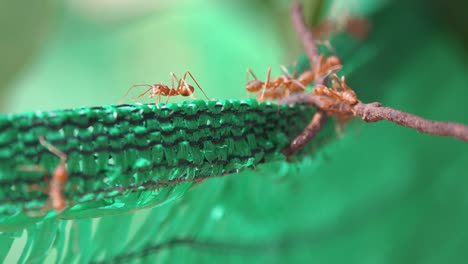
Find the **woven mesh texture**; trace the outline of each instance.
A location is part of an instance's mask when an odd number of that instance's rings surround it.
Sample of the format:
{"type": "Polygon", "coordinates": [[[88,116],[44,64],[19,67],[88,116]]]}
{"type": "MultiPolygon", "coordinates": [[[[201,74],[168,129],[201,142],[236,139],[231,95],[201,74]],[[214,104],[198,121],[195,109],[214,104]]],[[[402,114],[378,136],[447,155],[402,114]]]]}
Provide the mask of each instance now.
{"type": "MultiPolygon", "coordinates": [[[[63,192],[69,206],[58,216],[67,219],[103,216],[161,204],[181,196],[193,185],[211,177],[217,177],[238,172],[265,162],[284,159],[280,151],[300,132],[313,114],[313,110],[303,106],[280,106],[269,103],[258,103],[254,100],[242,100],[208,101],[198,100],[159,106],[152,104],[119,105],[44,112],[35,112],[0,116],[0,228],[5,229],[19,227],[42,219],[45,214],[44,209],[49,202],[48,183],[44,178],[44,171],[23,169],[28,166],[39,165],[50,174],[59,163],[59,158],[39,143],[38,136],[43,135],[49,143],[68,155],[67,166],[69,177],[63,192]]],[[[48,210],[48,214],[56,214],[55,210],[48,210]]]]}

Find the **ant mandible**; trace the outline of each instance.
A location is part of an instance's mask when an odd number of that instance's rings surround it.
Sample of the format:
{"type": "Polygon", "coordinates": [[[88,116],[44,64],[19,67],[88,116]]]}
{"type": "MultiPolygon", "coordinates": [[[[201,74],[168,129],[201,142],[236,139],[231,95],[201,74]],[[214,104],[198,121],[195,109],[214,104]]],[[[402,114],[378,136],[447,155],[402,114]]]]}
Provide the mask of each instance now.
{"type": "Polygon", "coordinates": [[[182,96],[193,96],[194,91],[194,87],[187,83],[186,79],[188,75],[195,83],[200,90],[208,100],[210,100],[206,94],[195,79],[190,71],[186,71],[182,78],[178,79],[176,75],[172,72],[170,73],[171,79],[171,87],[168,86],[162,83],[150,85],[151,84],[137,84],[133,85],[129,88],[120,102],[121,104],[131,90],[132,90],[136,87],[144,86],[149,88],[141,94],[131,100],[135,100],[142,97],[148,93],[149,93],[149,98],[154,98],[157,94],[158,98],[157,102],[160,104],[161,96],[167,96],[166,105],[170,97],[179,95],[182,96]],[[177,82],[177,87],[174,86],[175,82],[177,82]]]}

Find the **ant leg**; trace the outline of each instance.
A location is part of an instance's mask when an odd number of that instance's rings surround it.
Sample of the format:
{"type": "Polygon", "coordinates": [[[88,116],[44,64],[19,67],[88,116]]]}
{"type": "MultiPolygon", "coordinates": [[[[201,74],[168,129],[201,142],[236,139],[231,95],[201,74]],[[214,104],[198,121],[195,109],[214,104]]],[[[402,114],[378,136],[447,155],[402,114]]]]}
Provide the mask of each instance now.
{"type": "MultiPolygon", "coordinates": [[[[36,172],[40,172],[43,174],[45,182],[49,182],[49,176],[47,170],[41,165],[21,165],[16,168],[20,171],[36,172]]],[[[33,188],[33,190],[40,190],[46,192],[48,192],[41,189],[33,188]]]]}
{"type": "Polygon", "coordinates": [[[295,79],[290,80],[295,84],[299,86],[302,90],[306,90],[307,89],[306,86],[305,87],[302,83],[295,79]]]}
{"type": "MultiPolygon", "coordinates": [[[[283,73],[289,77],[293,83],[300,87],[302,90],[306,90],[307,89],[304,85],[294,78],[295,73],[293,73],[293,75],[290,74],[288,69],[283,65],[281,65],[281,69],[283,73]]],[[[288,94],[286,96],[290,95],[289,94],[289,89],[286,90],[288,90],[288,94]]],[[[295,72],[295,67],[294,70],[295,72]]]]}
{"type": "MultiPolygon", "coordinates": [[[[132,89],[136,87],[147,86],[151,87],[151,85],[147,84],[136,84],[134,85],[133,85],[129,88],[125,94],[119,102],[119,104],[123,104],[122,103],[132,89]]],[[[138,96],[137,98],[139,98],[138,96]]]]}
{"type": "Polygon", "coordinates": [[[336,74],[333,74],[331,75],[332,79],[332,90],[336,91],[339,92],[337,91],[342,91],[344,90],[341,82],[340,81],[340,80],[336,74]]]}
{"type": "Polygon", "coordinates": [[[263,100],[266,89],[269,85],[271,73],[271,67],[268,67],[266,78],[266,80],[264,84],[261,96],[260,98],[262,102],[263,100]]]}
{"type": "Polygon", "coordinates": [[[297,61],[298,60],[294,61],[293,66],[293,70],[292,77],[295,79],[297,75],[297,61]]]}
{"type": "Polygon", "coordinates": [[[343,90],[350,90],[354,91],[351,89],[352,88],[348,86],[345,79],[345,76],[342,76],[341,79],[341,86],[343,90]]]}
{"type": "MultiPolygon", "coordinates": [[[[147,94],[149,92],[154,88],[151,87],[149,88],[144,92],[136,97],[130,98],[134,101],[135,101],[140,98],[147,94]]],[[[150,94],[149,98],[150,96],[150,98],[154,96],[151,94],[150,94]]]]}
{"type": "MultiPolygon", "coordinates": [[[[252,76],[254,80],[258,80],[256,76],[250,68],[249,67],[246,71],[246,85],[248,85],[250,81],[249,75],[252,76]]],[[[249,98],[250,98],[250,94],[248,90],[246,90],[247,94],[245,95],[249,98]]]]}
{"type": "MultiPolygon", "coordinates": [[[[181,86],[182,81],[187,89],[189,86],[189,84],[188,84],[186,79],[187,75],[187,71],[181,79],[180,79],[178,83],[178,90],[181,86]]],[[[198,97],[194,96],[194,92],[191,92],[191,90],[189,90],[190,92],[190,97],[193,99],[198,99],[196,98],[198,97]]],[[[200,86],[199,88],[201,89],[200,86]]],[[[206,93],[205,96],[206,98],[206,93]]],[[[210,100],[209,98],[208,100],[210,100]]],[[[193,80],[193,77],[192,78],[193,80]]]]}
{"type": "Polygon", "coordinates": [[[255,79],[253,80],[258,80],[258,79],[251,69],[249,68],[248,67],[246,74],[246,80],[247,82],[245,83],[249,83],[250,79],[249,81],[249,75],[250,75],[255,79]]]}
{"type": "MultiPolygon", "coordinates": [[[[258,80],[256,76],[250,68],[247,68],[246,73],[246,87],[250,82],[249,74],[250,75],[252,76],[254,80],[258,80]]],[[[249,99],[250,98],[250,94],[248,90],[246,90],[246,95],[249,99]]]]}
{"type": "Polygon", "coordinates": [[[319,57],[317,64],[317,65],[310,66],[313,68],[315,67],[315,71],[318,73],[321,69],[323,66],[324,65],[326,64],[326,60],[323,54],[320,54],[319,57]]]}
{"type": "Polygon", "coordinates": [[[186,84],[185,79],[186,81],[186,77],[187,73],[196,84],[199,89],[201,90],[205,97],[209,100],[213,100],[214,99],[210,99],[206,94],[202,88],[200,86],[196,80],[193,76],[191,72],[190,71],[186,71],[184,75],[184,78],[183,79],[186,84]]]}
{"type": "Polygon", "coordinates": [[[169,99],[172,95],[172,91],[176,91],[175,87],[174,86],[174,80],[178,83],[177,86],[178,87],[180,87],[182,79],[178,79],[174,72],[170,72],[171,78],[171,88],[168,93],[167,95],[166,104],[168,103],[169,99]]]}
{"type": "Polygon", "coordinates": [[[40,144],[47,148],[49,151],[60,158],[62,163],[66,163],[67,159],[67,155],[48,142],[47,142],[42,134],[41,136],[40,134],[39,139],[40,144]]]}
{"type": "Polygon", "coordinates": [[[331,44],[329,40],[317,40],[316,42],[315,40],[316,44],[325,46],[332,54],[336,54],[336,52],[332,45],[331,44]]]}
{"type": "Polygon", "coordinates": [[[293,77],[289,71],[286,66],[282,65],[280,67],[283,73],[289,77],[289,78],[293,79],[293,77]]]}

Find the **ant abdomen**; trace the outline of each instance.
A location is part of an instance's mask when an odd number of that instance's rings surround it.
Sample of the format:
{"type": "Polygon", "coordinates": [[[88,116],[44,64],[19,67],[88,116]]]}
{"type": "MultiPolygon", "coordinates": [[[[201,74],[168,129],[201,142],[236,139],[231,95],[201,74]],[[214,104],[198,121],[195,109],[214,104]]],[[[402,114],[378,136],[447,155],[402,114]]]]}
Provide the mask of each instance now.
{"type": "Polygon", "coordinates": [[[177,92],[173,92],[175,93],[170,95],[172,96],[173,95],[177,95],[177,93],[182,96],[191,96],[194,92],[194,87],[192,85],[188,85],[188,84],[184,86],[179,88],[177,92]]]}
{"type": "Polygon", "coordinates": [[[301,74],[298,78],[298,81],[304,85],[304,86],[309,84],[314,80],[315,76],[315,72],[311,71],[305,71],[305,72],[301,74]]]}

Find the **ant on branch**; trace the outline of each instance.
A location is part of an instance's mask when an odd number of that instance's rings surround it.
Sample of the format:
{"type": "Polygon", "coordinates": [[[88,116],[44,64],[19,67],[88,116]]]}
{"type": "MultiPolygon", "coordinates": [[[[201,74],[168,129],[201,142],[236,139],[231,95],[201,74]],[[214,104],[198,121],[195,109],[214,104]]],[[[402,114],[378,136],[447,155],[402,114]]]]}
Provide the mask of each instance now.
{"type": "Polygon", "coordinates": [[[61,151],[45,140],[44,136],[40,135],[39,140],[40,144],[47,148],[49,151],[60,158],[60,162],[55,169],[49,181],[49,175],[46,169],[42,165],[21,166],[19,170],[28,171],[39,171],[43,173],[45,181],[48,182],[48,187],[45,189],[37,185],[34,185],[29,188],[29,191],[33,191],[38,190],[47,193],[49,196],[49,200],[42,210],[42,212],[52,207],[55,211],[60,212],[64,210],[66,206],[66,201],[63,194],[64,185],[68,179],[68,172],[66,166],[67,159],[67,155],[61,151]]]}
{"type": "Polygon", "coordinates": [[[291,75],[285,66],[281,66],[281,70],[285,74],[280,77],[276,77],[270,80],[271,76],[271,67],[268,68],[265,82],[258,80],[256,76],[251,69],[247,69],[247,83],[246,88],[248,92],[259,92],[262,90],[262,92],[256,96],[259,101],[263,101],[267,98],[274,99],[278,99],[288,95],[292,92],[298,92],[306,90],[305,86],[294,78],[295,76],[295,72],[291,75]],[[249,81],[249,75],[251,75],[255,80],[249,81]]]}
{"type": "Polygon", "coordinates": [[[305,91],[307,86],[315,80],[324,77],[341,69],[342,67],[341,62],[337,56],[331,56],[325,59],[324,55],[320,55],[317,69],[310,69],[300,74],[296,79],[295,77],[296,73],[290,74],[284,65],[281,68],[284,74],[280,77],[276,77],[271,80],[270,81],[271,67],[268,68],[265,82],[260,81],[256,76],[251,69],[247,69],[247,81],[246,90],[249,92],[258,92],[262,90],[261,94],[257,95],[257,99],[260,101],[264,101],[266,99],[271,99],[275,100],[283,98],[290,95],[291,93],[295,93],[305,91]],[[252,81],[249,80],[249,75],[253,77],[252,81]]]}
{"type": "Polygon", "coordinates": [[[349,121],[352,116],[350,113],[341,111],[338,103],[343,103],[352,106],[358,103],[358,98],[356,94],[346,83],[345,77],[343,75],[340,80],[336,74],[331,75],[332,88],[319,84],[314,87],[313,94],[320,96],[326,96],[320,99],[324,104],[320,108],[327,113],[328,116],[333,115],[338,121],[336,131],[340,134],[343,129],[343,125],[349,121]]]}
{"type": "Polygon", "coordinates": [[[129,88],[120,102],[121,104],[131,90],[132,90],[136,87],[149,87],[148,89],[136,97],[131,100],[136,100],[140,98],[149,93],[149,98],[154,98],[157,94],[158,98],[157,102],[159,105],[162,96],[167,96],[166,105],[171,96],[191,96],[193,99],[194,88],[192,85],[188,84],[186,79],[188,75],[195,83],[200,90],[208,100],[210,100],[198,83],[190,71],[186,71],[182,78],[178,79],[176,75],[172,72],[170,73],[171,79],[171,87],[168,86],[162,83],[150,85],[151,84],[137,84],[133,85],[129,88]],[[177,82],[177,86],[174,86],[175,82],[177,82]]]}
{"type": "Polygon", "coordinates": [[[318,84],[314,89],[314,94],[319,95],[325,95],[331,98],[333,98],[350,105],[354,105],[358,103],[358,99],[356,94],[346,83],[345,77],[343,76],[339,79],[337,75],[333,73],[331,76],[332,78],[332,88],[330,89],[324,85],[318,84]]]}

